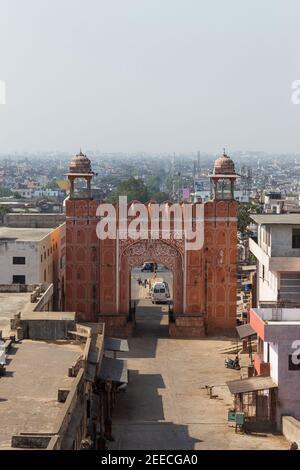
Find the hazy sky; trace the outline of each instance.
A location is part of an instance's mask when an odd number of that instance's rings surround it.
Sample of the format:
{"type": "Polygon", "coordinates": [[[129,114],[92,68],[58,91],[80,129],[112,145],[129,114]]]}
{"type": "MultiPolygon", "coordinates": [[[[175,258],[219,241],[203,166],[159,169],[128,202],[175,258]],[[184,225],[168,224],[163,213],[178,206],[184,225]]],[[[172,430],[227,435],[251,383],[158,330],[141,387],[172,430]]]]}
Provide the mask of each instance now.
{"type": "Polygon", "coordinates": [[[175,152],[203,150],[218,153],[224,146],[229,150],[248,149],[300,152],[300,106],[291,103],[291,83],[300,78],[300,0],[0,0],[0,79],[6,82],[6,105],[0,105],[0,153],[11,151],[62,150],[74,153],[79,147],[105,151],[124,151],[175,152]]]}

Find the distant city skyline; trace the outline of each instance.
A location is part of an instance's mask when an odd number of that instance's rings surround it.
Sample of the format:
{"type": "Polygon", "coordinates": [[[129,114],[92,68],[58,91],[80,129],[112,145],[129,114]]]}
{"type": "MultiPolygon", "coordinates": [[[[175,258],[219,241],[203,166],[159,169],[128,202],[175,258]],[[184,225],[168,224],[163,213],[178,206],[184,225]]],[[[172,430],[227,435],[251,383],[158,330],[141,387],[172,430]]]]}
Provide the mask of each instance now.
{"type": "Polygon", "coordinates": [[[230,153],[252,149],[269,153],[300,153],[299,129],[300,109],[292,100],[292,84],[300,78],[300,65],[297,52],[300,35],[298,24],[300,5],[298,1],[271,0],[241,2],[237,0],[88,0],[25,0],[0,0],[0,81],[5,84],[6,104],[0,105],[0,153],[60,151],[73,154],[80,149],[116,153],[193,153],[200,149],[213,155],[221,154],[224,145],[230,153]]]}

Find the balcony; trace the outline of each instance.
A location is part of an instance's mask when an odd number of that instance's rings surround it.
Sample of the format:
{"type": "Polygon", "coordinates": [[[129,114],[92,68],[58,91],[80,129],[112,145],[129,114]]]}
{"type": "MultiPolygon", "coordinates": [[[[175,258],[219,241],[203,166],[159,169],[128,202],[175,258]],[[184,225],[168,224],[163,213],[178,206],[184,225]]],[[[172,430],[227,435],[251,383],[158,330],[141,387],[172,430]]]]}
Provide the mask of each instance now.
{"type": "Polygon", "coordinates": [[[255,240],[254,238],[250,238],[249,241],[249,248],[252,254],[256,257],[259,262],[263,264],[266,268],[267,269],[269,269],[269,257],[258,244],[255,240]]]}
{"type": "Polygon", "coordinates": [[[254,367],[257,374],[257,375],[264,376],[269,376],[270,374],[270,363],[268,362],[264,362],[261,354],[257,352],[257,353],[254,354],[254,367]]]}
{"type": "Polygon", "coordinates": [[[276,272],[280,271],[283,272],[300,272],[300,261],[299,256],[288,256],[284,257],[271,255],[267,254],[258,244],[255,238],[253,237],[249,239],[249,248],[251,252],[256,258],[259,262],[265,266],[265,269],[276,272]]]}
{"type": "Polygon", "coordinates": [[[269,269],[273,271],[280,271],[295,272],[299,272],[300,270],[300,262],[299,257],[276,257],[274,256],[270,258],[270,260],[269,269]]]}

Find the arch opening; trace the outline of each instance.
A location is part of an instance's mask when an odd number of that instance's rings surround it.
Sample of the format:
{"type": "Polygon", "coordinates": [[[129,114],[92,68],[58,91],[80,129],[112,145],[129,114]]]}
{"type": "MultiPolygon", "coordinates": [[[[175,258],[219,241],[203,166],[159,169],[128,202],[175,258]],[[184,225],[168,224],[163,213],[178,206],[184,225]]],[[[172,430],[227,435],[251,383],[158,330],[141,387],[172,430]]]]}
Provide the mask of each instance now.
{"type": "Polygon", "coordinates": [[[130,272],[130,304],[135,303],[135,315],[136,329],[140,335],[147,335],[151,334],[157,337],[168,336],[169,318],[170,307],[172,310],[173,296],[173,272],[160,263],[156,263],[149,260],[139,266],[133,267],[130,272]]]}
{"type": "Polygon", "coordinates": [[[162,320],[162,324],[168,325],[169,321],[169,308],[174,314],[183,312],[183,280],[182,257],[180,253],[175,247],[160,240],[154,241],[143,240],[133,243],[123,251],[120,262],[119,291],[119,308],[121,313],[125,314],[130,313],[131,301],[135,301],[137,309],[137,326],[140,312],[139,307],[144,308],[151,317],[151,307],[153,310],[153,315],[159,311],[158,315],[165,316],[162,320]],[[155,279],[155,275],[158,281],[166,282],[170,297],[162,303],[158,298],[157,303],[152,304],[151,294],[150,290],[155,279]],[[153,271],[147,269],[147,264],[153,266],[153,271]],[[137,284],[140,277],[141,284],[137,284]],[[145,286],[145,279],[148,280],[145,286]]]}

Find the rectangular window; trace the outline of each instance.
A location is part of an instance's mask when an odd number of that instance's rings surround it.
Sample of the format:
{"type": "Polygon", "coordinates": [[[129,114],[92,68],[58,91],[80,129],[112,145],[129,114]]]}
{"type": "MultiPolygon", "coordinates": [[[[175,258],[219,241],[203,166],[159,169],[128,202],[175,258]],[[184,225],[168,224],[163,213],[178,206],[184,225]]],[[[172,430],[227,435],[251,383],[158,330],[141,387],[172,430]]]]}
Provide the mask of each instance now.
{"type": "Polygon", "coordinates": [[[293,249],[300,248],[300,228],[297,228],[292,230],[292,247],[293,249]]]}
{"type": "Polygon", "coordinates": [[[13,264],[16,265],[25,265],[25,257],[13,257],[13,264]]]}
{"type": "Polygon", "coordinates": [[[270,227],[268,227],[270,226],[266,227],[266,243],[269,247],[270,246],[271,236],[270,238],[271,233],[270,231],[270,227]]]}
{"type": "Polygon", "coordinates": [[[62,269],[65,265],[65,255],[62,255],[60,258],[60,269],[62,269]]]}
{"type": "Polygon", "coordinates": [[[13,284],[25,284],[26,282],[26,280],[25,275],[13,275],[13,284]]]}
{"type": "Polygon", "coordinates": [[[265,226],[261,228],[262,232],[262,240],[265,245],[270,246],[270,228],[269,226],[265,226]]]}

